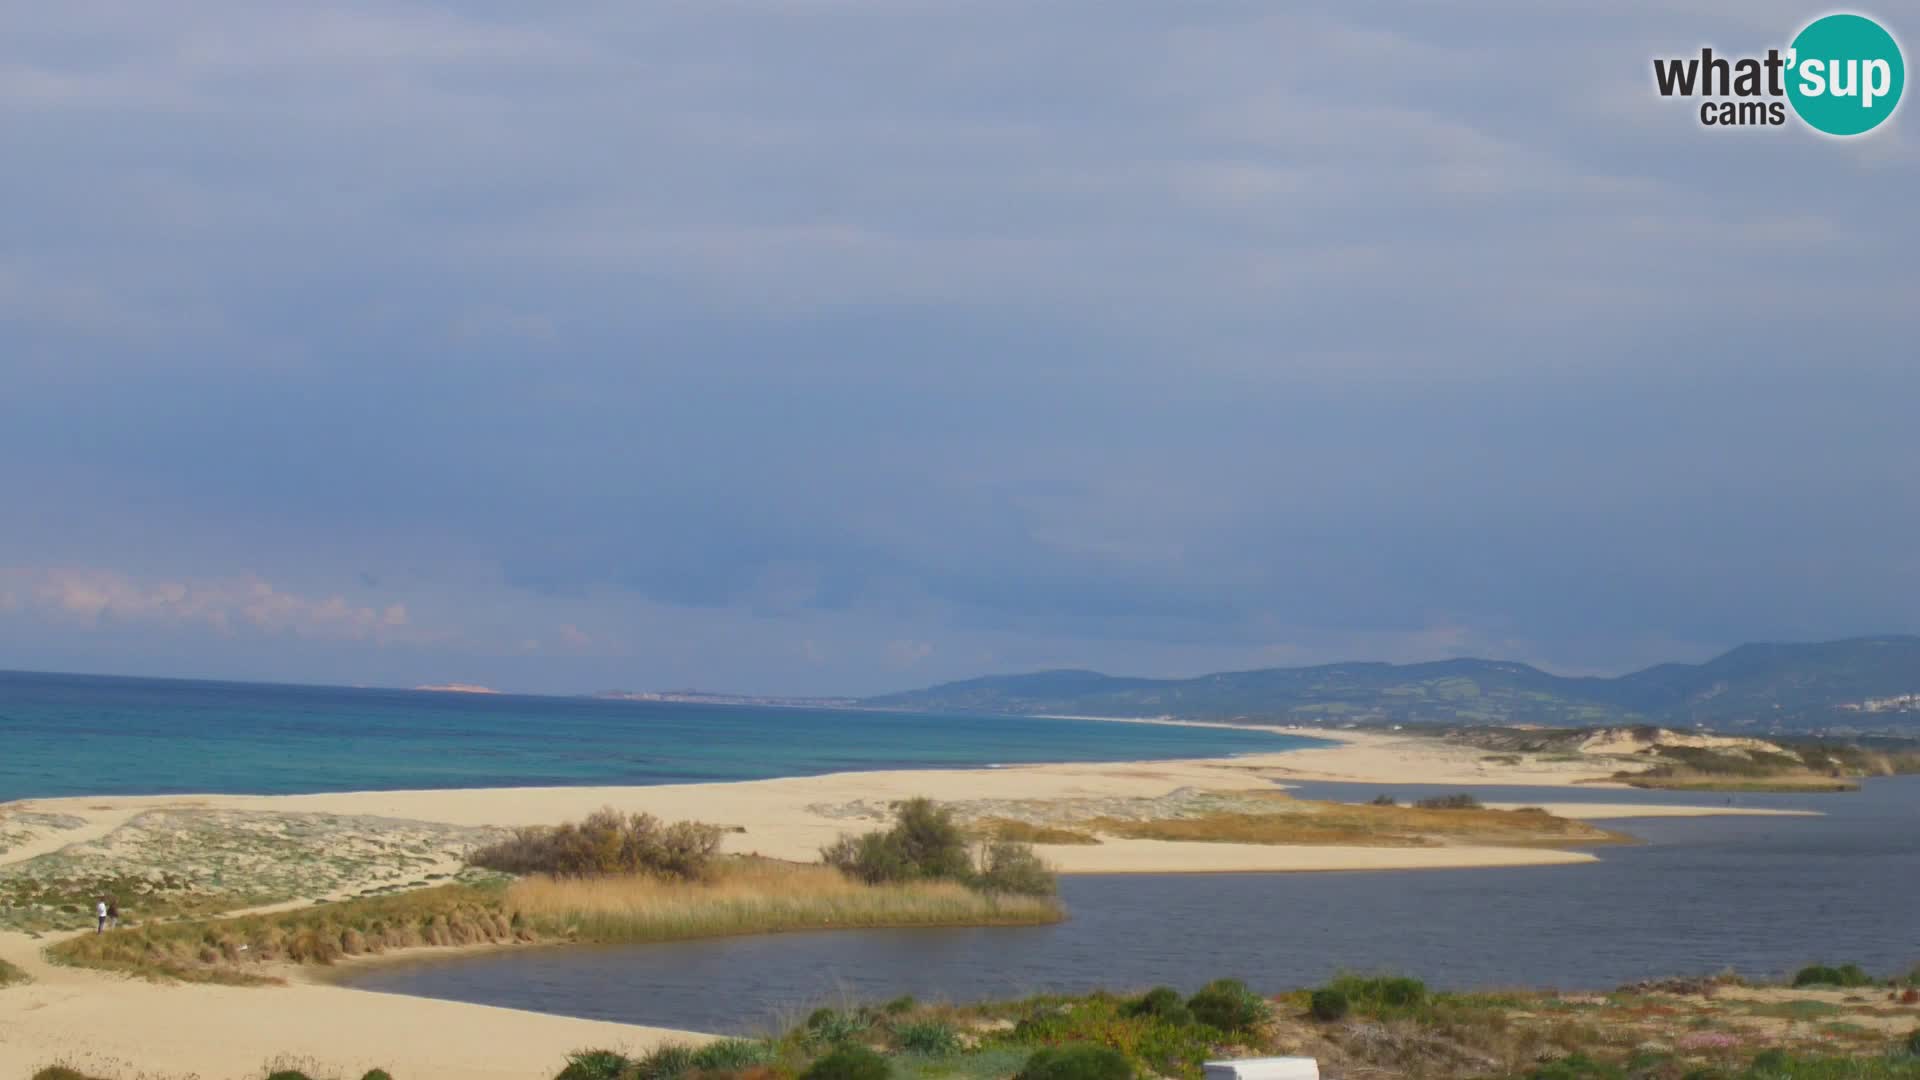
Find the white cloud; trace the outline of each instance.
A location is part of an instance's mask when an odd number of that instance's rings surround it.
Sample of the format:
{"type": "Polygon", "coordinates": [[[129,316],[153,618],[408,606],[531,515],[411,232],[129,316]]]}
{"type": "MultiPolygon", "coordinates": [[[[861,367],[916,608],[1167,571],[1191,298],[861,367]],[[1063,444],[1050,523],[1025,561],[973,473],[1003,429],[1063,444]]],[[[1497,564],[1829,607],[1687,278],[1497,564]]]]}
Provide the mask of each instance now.
{"type": "Polygon", "coordinates": [[[0,611],[26,611],[80,625],[142,624],[210,629],[223,634],[256,633],[383,643],[423,638],[411,626],[407,607],[401,603],[371,604],[350,602],[340,594],[315,597],[281,589],[256,576],[245,574],[216,579],[176,580],[140,580],[112,569],[55,567],[51,568],[0,568],[0,582],[6,585],[7,604],[0,604],[0,611]]]}

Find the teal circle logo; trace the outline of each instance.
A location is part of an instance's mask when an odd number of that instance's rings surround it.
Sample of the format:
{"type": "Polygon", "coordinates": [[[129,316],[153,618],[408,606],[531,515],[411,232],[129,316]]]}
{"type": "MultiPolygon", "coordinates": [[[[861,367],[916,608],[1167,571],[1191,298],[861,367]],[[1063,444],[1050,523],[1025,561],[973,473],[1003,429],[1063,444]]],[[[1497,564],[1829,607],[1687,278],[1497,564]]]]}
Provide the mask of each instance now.
{"type": "Polygon", "coordinates": [[[1794,110],[1804,122],[1818,131],[1835,136],[1854,136],[1873,130],[1895,111],[1904,89],[1904,62],[1899,46],[1890,33],[1874,20],[1855,14],[1832,14],[1816,20],[1800,31],[1791,44],[1787,93],[1794,110]]]}

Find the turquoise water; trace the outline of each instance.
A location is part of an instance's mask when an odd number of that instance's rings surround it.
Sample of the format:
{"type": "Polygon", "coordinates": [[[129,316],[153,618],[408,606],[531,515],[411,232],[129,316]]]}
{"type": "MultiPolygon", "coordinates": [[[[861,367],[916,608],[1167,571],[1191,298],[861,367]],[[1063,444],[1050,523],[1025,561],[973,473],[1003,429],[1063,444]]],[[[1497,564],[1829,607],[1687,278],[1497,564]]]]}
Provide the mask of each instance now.
{"type": "Polygon", "coordinates": [[[578,698],[488,695],[0,672],[0,800],[91,794],[232,793],[281,794],[347,790],[661,783],[740,780],[886,768],[948,768],[1032,762],[1140,760],[1271,752],[1315,744],[1315,740],[1243,730],[1024,718],[620,702],[578,698]]]}

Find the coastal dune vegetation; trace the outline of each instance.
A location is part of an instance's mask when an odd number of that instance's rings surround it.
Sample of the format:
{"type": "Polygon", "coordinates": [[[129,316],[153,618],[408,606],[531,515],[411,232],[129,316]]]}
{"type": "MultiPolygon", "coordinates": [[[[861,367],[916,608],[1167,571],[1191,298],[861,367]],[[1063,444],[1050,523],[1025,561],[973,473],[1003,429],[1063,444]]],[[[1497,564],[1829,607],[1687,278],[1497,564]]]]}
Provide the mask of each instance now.
{"type": "Polygon", "coordinates": [[[1405,976],[1343,974],[1321,986],[1267,996],[1232,978],[1218,979],[1187,994],[1168,986],[1134,994],[1041,995],[1012,1001],[953,1006],[904,998],[878,1005],[820,1008],[784,1033],[762,1039],[727,1039],[698,1048],[669,1045],[637,1058],[604,1049],[577,1053],[560,1067],[555,1080],[716,1080],[720,1077],[794,1080],[1133,1080],[1150,1077],[1199,1080],[1207,1060],[1273,1055],[1314,1057],[1326,1075],[1462,1080],[1920,1080],[1920,1015],[1906,1002],[1907,979],[1868,980],[1860,993],[1752,984],[1731,975],[1640,984],[1605,993],[1444,992],[1405,976]]]}
{"type": "Polygon", "coordinates": [[[871,855],[823,865],[717,854],[721,829],[696,823],[665,824],[647,815],[601,810],[579,823],[520,831],[471,854],[475,866],[519,875],[322,903],[307,908],[221,918],[160,922],[68,939],[47,950],[55,961],[163,978],[244,984],[276,981],[272,964],[330,964],[346,958],[410,948],[546,942],[635,943],[794,930],[898,927],[1032,925],[1062,919],[1052,875],[1026,845],[1001,840],[973,849],[945,810],[923,799],[902,804],[893,828],[842,842],[847,850],[871,855]]]}

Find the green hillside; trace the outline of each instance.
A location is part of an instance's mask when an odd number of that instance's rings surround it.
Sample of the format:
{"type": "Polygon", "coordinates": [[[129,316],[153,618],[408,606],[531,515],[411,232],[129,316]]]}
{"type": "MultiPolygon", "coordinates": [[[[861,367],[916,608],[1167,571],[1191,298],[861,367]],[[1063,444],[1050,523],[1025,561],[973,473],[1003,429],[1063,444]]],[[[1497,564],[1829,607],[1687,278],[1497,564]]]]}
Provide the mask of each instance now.
{"type": "Polygon", "coordinates": [[[864,704],[884,708],[950,711],[1380,724],[1531,724],[1581,726],[1645,723],[1768,731],[1920,733],[1920,636],[1890,636],[1808,644],[1749,644],[1702,664],[1666,664],[1614,678],[1556,676],[1519,662],[1467,659],[1416,664],[1352,663],[1220,673],[1185,679],[1126,678],[1075,670],[986,677],[869,699],[864,704]]]}

